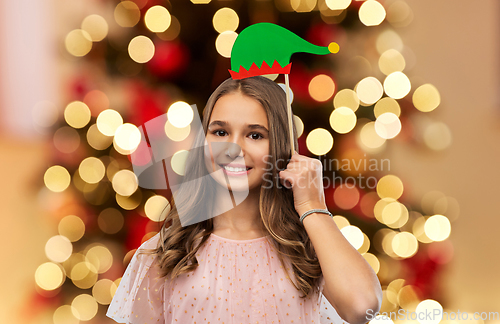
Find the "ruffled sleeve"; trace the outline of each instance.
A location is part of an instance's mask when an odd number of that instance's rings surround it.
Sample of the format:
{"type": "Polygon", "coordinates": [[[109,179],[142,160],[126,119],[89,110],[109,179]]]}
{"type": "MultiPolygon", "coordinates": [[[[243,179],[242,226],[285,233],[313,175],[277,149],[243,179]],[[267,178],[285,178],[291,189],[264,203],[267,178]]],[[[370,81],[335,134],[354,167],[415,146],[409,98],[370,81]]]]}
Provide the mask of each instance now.
{"type": "MultiPolygon", "coordinates": [[[[156,257],[150,254],[139,254],[137,250],[127,267],[113,298],[105,315],[119,323],[143,324],[158,323],[165,323],[165,318],[164,313],[166,310],[164,305],[165,295],[164,293],[167,289],[168,281],[164,278],[160,278],[160,272],[156,257]]],[[[159,237],[159,233],[154,236],[142,244],[138,250],[143,249],[153,249],[157,247],[159,237]]]]}

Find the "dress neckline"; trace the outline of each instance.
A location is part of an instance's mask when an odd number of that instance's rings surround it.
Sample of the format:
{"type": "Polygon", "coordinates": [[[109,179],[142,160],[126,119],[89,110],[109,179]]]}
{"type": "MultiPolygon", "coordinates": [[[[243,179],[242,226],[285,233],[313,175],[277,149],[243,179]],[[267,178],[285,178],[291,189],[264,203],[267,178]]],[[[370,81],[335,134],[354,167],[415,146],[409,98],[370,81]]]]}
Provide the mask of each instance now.
{"type": "Polygon", "coordinates": [[[213,233],[211,233],[211,236],[217,239],[224,241],[237,243],[241,243],[256,242],[267,239],[271,235],[267,235],[262,237],[252,239],[242,240],[238,240],[225,238],[217,235],[213,233]]]}

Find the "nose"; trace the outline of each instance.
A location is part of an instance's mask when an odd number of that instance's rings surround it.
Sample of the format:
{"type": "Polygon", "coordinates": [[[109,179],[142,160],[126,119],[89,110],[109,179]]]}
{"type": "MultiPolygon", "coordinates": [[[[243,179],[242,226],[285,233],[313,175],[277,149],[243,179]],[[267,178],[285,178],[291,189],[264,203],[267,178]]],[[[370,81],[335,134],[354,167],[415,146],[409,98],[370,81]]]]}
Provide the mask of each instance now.
{"type": "Polygon", "coordinates": [[[241,141],[240,142],[239,137],[235,138],[234,137],[229,141],[230,145],[228,145],[227,152],[228,156],[235,158],[239,156],[243,156],[243,153],[244,149],[243,149],[241,141]]]}

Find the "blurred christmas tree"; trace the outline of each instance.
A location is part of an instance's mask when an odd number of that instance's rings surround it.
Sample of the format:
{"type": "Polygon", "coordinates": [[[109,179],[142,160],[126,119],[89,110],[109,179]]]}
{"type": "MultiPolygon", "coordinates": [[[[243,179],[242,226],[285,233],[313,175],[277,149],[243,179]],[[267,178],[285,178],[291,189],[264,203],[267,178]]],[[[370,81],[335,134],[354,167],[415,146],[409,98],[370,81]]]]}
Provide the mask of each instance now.
{"type": "MultiPolygon", "coordinates": [[[[436,87],[408,78],[416,60],[395,30],[411,23],[412,9],[402,0],[389,2],[338,0],[291,0],[228,2],[204,0],[182,1],[137,0],[133,1],[102,1],[94,14],[81,18],[62,41],[66,49],[64,60],[71,62],[73,72],[65,83],[66,104],[58,121],[52,127],[53,166],[46,171],[41,196],[58,222],[58,234],[46,243],[47,261],[36,270],[36,291],[31,304],[50,311],[54,324],[110,321],[104,315],[120,277],[136,248],[161,228],[161,212],[172,198],[171,190],[147,190],[139,187],[132,169],[130,153],[145,148],[130,139],[141,135],[137,126],[166,113],[171,104],[182,102],[197,105],[200,113],[211,92],[229,76],[231,46],[239,31],[251,24],[266,21],[283,26],[314,44],[325,46],[335,40],[342,50],[336,55],[321,56],[294,54],[290,83],[293,94],[293,109],[299,130],[299,153],[318,157],[323,161],[325,191],[328,206],[342,232],[377,272],[384,291],[383,312],[429,307],[423,300],[443,298],[437,279],[441,268],[450,259],[453,249],[448,239],[458,208],[455,199],[436,192],[427,193],[420,205],[410,201],[403,180],[390,172],[390,161],[383,156],[392,139],[429,150],[443,150],[451,143],[448,128],[426,116],[441,103],[436,87]]],[[[283,76],[271,76],[279,84],[283,76]]]]}

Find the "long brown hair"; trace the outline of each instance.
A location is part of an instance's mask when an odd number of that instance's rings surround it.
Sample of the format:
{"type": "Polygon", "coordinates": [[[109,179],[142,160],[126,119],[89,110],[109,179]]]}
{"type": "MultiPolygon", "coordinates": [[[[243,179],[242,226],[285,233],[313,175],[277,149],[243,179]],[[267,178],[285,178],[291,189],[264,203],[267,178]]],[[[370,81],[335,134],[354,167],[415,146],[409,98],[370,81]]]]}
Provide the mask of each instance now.
{"type": "MultiPolygon", "coordinates": [[[[239,92],[258,101],[266,111],[269,128],[269,162],[272,166],[263,179],[266,184],[261,186],[259,206],[262,223],[270,235],[270,239],[276,250],[281,263],[293,285],[304,294],[300,298],[305,298],[317,290],[322,272],[311,241],[296,212],[294,206],[292,191],[283,187],[279,182],[278,171],[286,168],[286,163],[290,158],[290,149],[289,132],[285,92],[280,86],[270,79],[260,76],[256,76],[239,80],[227,79],[212,93],[203,111],[202,125],[204,133],[197,137],[194,147],[203,148],[210,117],[216,102],[221,97],[230,93],[239,92]],[[292,280],[288,272],[288,265],[291,265],[296,283],[292,280]]],[[[195,150],[189,152],[190,158],[186,161],[185,177],[184,181],[189,185],[179,187],[186,192],[177,194],[178,199],[173,199],[171,208],[160,231],[160,240],[156,249],[139,251],[138,253],[150,253],[156,255],[161,269],[161,276],[168,276],[174,278],[181,274],[195,270],[199,264],[195,256],[198,250],[208,239],[213,230],[213,219],[209,218],[183,227],[178,215],[187,215],[191,219],[196,219],[213,208],[214,190],[209,190],[214,183],[209,183],[212,177],[203,177],[208,173],[203,162],[203,149],[195,150]]],[[[295,147],[298,147],[297,131],[294,125],[293,130],[295,147]]]]}

